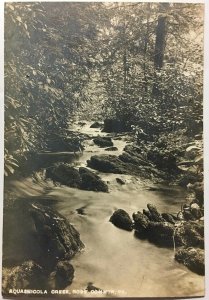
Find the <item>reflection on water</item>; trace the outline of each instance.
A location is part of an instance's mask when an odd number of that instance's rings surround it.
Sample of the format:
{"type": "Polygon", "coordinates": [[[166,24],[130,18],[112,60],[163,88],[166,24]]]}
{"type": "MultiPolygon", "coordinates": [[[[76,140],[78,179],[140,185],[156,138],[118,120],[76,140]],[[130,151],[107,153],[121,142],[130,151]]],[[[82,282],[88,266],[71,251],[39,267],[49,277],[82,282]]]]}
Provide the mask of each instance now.
{"type": "MultiPolygon", "coordinates": [[[[69,291],[86,289],[89,283],[104,290],[123,291],[116,296],[155,297],[177,297],[202,296],[204,289],[204,278],[190,271],[185,267],[174,260],[173,249],[160,248],[150,243],[146,240],[139,240],[134,234],[117,228],[108,221],[115,209],[121,208],[127,211],[130,215],[138,210],[142,210],[149,203],[155,204],[160,212],[177,213],[185,197],[185,190],[178,188],[165,186],[158,190],[158,186],[149,190],[148,186],[150,182],[142,181],[138,178],[127,175],[101,174],[102,179],[109,182],[110,193],[101,193],[79,190],[63,186],[57,187],[50,182],[36,184],[30,179],[13,183],[13,190],[17,196],[35,196],[45,203],[49,203],[69,220],[76,228],[80,232],[81,238],[85,245],[85,250],[74,257],[72,263],[75,269],[75,277],[71,286],[67,287],[69,291]],[[122,186],[116,182],[116,177],[122,178],[127,183],[122,186]],[[47,189],[47,197],[42,196],[47,189]],[[51,188],[50,193],[47,188],[51,188]]],[[[86,166],[86,161],[92,154],[107,153],[89,141],[83,156],[76,162],[76,166],[86,166]]],[[[119,150],[111,154],[120,154],[126,143],[124,140],[118,140],[113,143],[119,150]]],[[[93,135],[97,132],[86,124],[80,131],[93,135]]],[[[99,295],[90,294],[90,296],[99,297],[99,295]]],[[[77,297],[83,297],[80,293],[77,297]]]]}

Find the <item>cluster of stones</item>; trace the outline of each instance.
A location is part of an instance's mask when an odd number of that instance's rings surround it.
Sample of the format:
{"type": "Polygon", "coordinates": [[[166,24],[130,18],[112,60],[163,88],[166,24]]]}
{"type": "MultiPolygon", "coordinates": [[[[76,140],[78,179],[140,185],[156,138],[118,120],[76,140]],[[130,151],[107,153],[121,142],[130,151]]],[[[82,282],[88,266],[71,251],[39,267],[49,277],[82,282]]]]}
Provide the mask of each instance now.
{"type": "Polygon", "coordinates": [[[164,247],[173,247],[178,250],[175,253],[175,259],[183,264],[193,271],[203,276],[205,271],[204,264],[204,225],[202,219],[201,221],[202,215],[201,210],[195,205],[191,211],[192,216],[188,221],[188,212],[184,214],[176,216],[171,214],[165,213],[160,214],[155,206],[151,204],[147,205],[148,210],[139,211],[133,214],[133,221],[127,212],[122,209],[116,210],[111,217],[110,220],[115,226],[130,231],[135,230],[135,235],[141,239],[146,239],[155,244],[164,247]]]}

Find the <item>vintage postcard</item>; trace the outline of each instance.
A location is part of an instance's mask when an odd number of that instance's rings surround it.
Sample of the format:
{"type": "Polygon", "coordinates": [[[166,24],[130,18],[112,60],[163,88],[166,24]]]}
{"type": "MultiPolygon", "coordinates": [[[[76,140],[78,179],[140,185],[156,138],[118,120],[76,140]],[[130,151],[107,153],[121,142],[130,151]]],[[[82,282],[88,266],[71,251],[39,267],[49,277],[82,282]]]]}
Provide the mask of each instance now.
{"type": "Polygon", "coordinates": [[[4,160],[5,164],[3,230],[2,297],[89,298],[135,297],[140,298],[174,298],[203,297],[205,292],[203,161],[203,69],[204,3],[184,2],[42,2],[4,2],[5,97],[4,160]]]}

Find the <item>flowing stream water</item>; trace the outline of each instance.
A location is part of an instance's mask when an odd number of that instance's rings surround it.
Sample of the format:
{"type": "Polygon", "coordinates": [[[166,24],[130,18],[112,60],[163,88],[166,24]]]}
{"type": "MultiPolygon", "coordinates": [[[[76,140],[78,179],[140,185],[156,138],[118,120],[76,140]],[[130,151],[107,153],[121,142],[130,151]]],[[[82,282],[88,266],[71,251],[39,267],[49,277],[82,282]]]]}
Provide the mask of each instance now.
{"type": "MultiPolygon", "coordinates": [[[[178,212],[185,197],[185,190],[178,187],[160,185],[164,189],[156,190],[149,190],[149,186],[155,184],[129,175],[105,174],[95,171],[104,180],[108,183],[110,193],[105,193],[79,190],[65,186],[56,186],[49,182],[47,183],[48,195],[53,201],[53,207],[70,221],[79,232],[86,248],[74,257],[71,262],[75,269],[75,277],[72,284],[65,289],[71,291],[73,297],[127,296],[132,297],[178,297],[201,296],[204,292],[204,277],[196,274],[174,260],[174,250],[158,247],[145,240],[141,240],[135,237],[134,233],[119,229],[108,221],[115,209],[121,208],[127,211],[131,216],[133,212],[141,211],[149,203],[156,205],[159,211],[174,213],[178,212]],[[82,294],[89,282],[105,291],[113,290],[115,294],[107,293],[102,295],[98,293],[82,294]],[[116,180],[117,177],[126,181],[125,185],[118,184],[116,180]]],[[[120,154],[127,142],[123,136],[121,140],[113,139],[114,144],[119,151],[108,152],[94,144],[92,140],[86,140],[85,150],[82,156],[74,162],[75,167],[86,166],[86,161],[94,154],[120,154]]],[[[35,183],[29,178],[22,181],[13,182],[13,192],[20,196],[28,196],[35,195],[41,197],[46,187],[45,183],[35,183]]],[[[92,129],[88,123],[82,127],[74,126],[76,130],[91,136],[102,135],[108,135],[97,129],[92,129]]]]}

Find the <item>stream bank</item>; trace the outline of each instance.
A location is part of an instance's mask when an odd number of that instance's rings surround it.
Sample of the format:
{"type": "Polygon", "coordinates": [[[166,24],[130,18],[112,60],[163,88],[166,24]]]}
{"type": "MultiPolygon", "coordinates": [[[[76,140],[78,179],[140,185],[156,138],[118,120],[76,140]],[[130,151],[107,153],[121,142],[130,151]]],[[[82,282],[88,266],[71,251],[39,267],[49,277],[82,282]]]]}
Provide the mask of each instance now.
{"type": "MultiPolygon", "coordinates": [[[[116,228],[108,220],[116,209],[122,208],[131,215],[146,208],[147,203],[153,203],[160,211],[177,215],[186,198],[187,192],[184,188],[165,185],[163,178],[159,181],[158,170],[149,173],[147,177],[141,175],[146,174],[145,169],[136,167],[136,159],[143,159],[138,155],[130,155],[131,139],[124,134],[111,135],[114,145],[117,149],[107,151],[95,144],[93,140],[99,135],[104,138],[107,134],[98,129],[90,128],[90,124],[77,125],[75,130],[90,137],[85,142],[85,149],[82,155],[77,156],[70,163],[70,167],[76,170],[83,168],[87,169],[91,166],[87,162],[92,160],[92,157],[100,157],[105,154],[114,158],[111,167],[115,167],[115,162],[119,156],[124,160],[119,159],[121,173],[92,169],[96,176],[100,177],[102,181],[108,185],[108,193],[88,191],[70,186],[55,184],[50,180],[40,176],[37,180],[33,181],[29,178],[25,180],[13,182],[10,187],[17,196],[22,197],[36,196],[36,201],[43,202],[57,211],[76,227],[77,231],[81,234],[81,239],[85,246],[85,251],[75,256],[70,260],[75,270],[74,279],[71,285],[65,285],[68,290],[84,290],[91,283],[104,290],[115,290],[120,291],[119,296],[123,295],[143,297],[162,296],[200,295],[203,291],[203,282],[202,277],[190,271],[173,260],[173,248],[163,248],[155,245],[144,239],[140,239],[135,235],[116,228]],[[128,146],[128,141],[130,144],[127,153],[128,155],[123,155],[123,149],[128,146]],[[127,172],[123,172],[128,163],[127,172]],[[171,287],[170,281],[176,282],[171,287]]],[[[144,167],[148,166],[150,171],[154,169],[146,159],[144,167]]],[[[164,174],[164,170],[159,173],[164,174]]]]}

